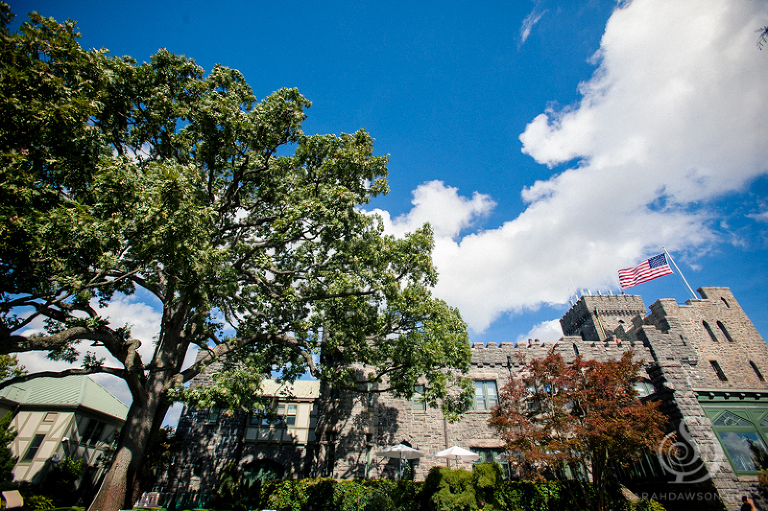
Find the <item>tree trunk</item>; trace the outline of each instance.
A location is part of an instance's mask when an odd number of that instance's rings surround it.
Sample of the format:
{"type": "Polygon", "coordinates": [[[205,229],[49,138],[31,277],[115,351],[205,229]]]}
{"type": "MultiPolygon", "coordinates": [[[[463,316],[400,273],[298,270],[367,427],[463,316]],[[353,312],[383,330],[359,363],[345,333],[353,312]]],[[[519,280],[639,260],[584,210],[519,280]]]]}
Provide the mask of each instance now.
{"type": "Polygon", "coordinates": [[[151,436],[160,426],[169,407],[167,403],[162,402],[161,395],[151,395],[141,399],[134,398],[124,425],[121,431],[112,464],[105,476],[102,485],[87,511],[117,511],[121,509],[132,509],[140,494],[144,455],[151,436]]]}
{"type": "Polygon", "coordinates": [[[595,511],[604,511],[607,507],[606,483],[607,483],[608,456],[606,451],[599,449],[593,452],[592,473],[593,471],[593,481],[592,481],[596,499],[595,511]]]}

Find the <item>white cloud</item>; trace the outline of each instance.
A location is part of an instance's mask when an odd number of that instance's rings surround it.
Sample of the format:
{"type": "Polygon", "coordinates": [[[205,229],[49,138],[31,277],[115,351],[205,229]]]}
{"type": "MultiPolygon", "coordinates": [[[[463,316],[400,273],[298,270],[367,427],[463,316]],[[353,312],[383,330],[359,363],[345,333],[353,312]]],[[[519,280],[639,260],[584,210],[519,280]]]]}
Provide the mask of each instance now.
{"type": "Polygon", "coordinates": [[[520,192],[528,207],[518,217],[493,230],[457,235],[494,206],[489,196],[475,194],[472,200],[460,197],[456,190],[436,181],[421,186],[415,191],[414,208],[409,214],[392,221],[383,213],[388,230],[397,233],[429,220],[436,228],[435,262],[441,277],[435,294],[458,308],[472,329],[480,333],[502,314],[567,302],[571,280],[584,289],[616,288],[616,269],[631,266],[665,246],[671,251],[697,247],[700,251],[719,239],[714,227],[715,213],[707,209],[707,201],[742,190],[750,180],[768,171],[768,101],[764,100],[768,73],[765,52],[756,51],[756,27],[768,24],[768,6],[765,2],[704,0],[636,0],[615,11],[608,23],[595,61],[598,65],[592,79],[580,85],[581,101],[561,110],[549,110],[533,119],[520,137],[524,153],[551,167],[576,160],[578,164],[527,187],[520,192]]]}
{"type": "Polygon", "coordinates": [[[382,217],[387,232],[400,236],[421,227],[424,223],[429,222],[434,230],[436,239],[454,239],[464,230],[472,226],[475,221],[489,214],[495,205],[489,196],[475,192],[471,200],[459,195],[457,188],[447,186],[441,181],[430,181],[419,186],[413,192],[413,207],[409,213],[392,219],[387,211],[376,209],[372,211],[382,217]]]}
{"type": "MultiPolygon", "coordinates": [[[[137,296],[125,296],[119,295],[106,307],[101,310],[95,300],[92,304],[103,318],[107,318],[113,328],[129,325],[131,332],[131,336],[140,340],[142,344],[139,349],[139,353],[145,362],[151,358],[154,350],[154,342],[159,331],[161,313],[145,303],[141,302],[137,296]]],[[[80,367],[81,359],[72,364],[64,362],[48,360],[45,352],[27,352],[19,354],[20,363],[24,365],[30,373],[45,371],[59,371],[73,367],[80,367]]],[[[124,381],[114,376],[105,374],[96,374],[91,377],[106,388],[117,397],[126,404],[130,404],[132,400],[129,390],[124,381]]],[[[90,346],[88,341],[84,341],[77,347],[82,356],[87,352],[93,353],[96,357],[105,359],[105,366],[122,368],[122,364],[118,363],[105,348],[90,346]]],[[[27,335],[43,331],[41,319],[33,322],[29,328],[21,333],[27,335]]]]}
{"type": "Polygon", "coordinates": [[[536,25],[547,11],[537,12],[535,8],[525,19],[524,19],[520,29],[521,44],[525,43],[531,32],[534,25],[536,25]]]}
{"type": "Polygon", "coordinates": [[[544,342],[555,342],[564,336],[559,320],[551,320],[542,322],[536,325],[525,335],[520,335],[515,342],[525,342],[529,339],[536,341],[536,340],[544,342]]]}
{"type": "Polygon", "coordinates": [[[758,213],[750,214],[747,215],[747,217],[751,218],[764,223],[768,223],[768,210],[766,210],[758,213]]]}

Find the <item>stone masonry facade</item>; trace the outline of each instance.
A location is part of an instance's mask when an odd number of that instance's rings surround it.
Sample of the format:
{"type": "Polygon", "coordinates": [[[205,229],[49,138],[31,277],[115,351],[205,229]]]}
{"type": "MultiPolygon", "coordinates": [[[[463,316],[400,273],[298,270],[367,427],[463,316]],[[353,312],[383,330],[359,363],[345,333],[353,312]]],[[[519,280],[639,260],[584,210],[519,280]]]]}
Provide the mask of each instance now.
{"type": "MultiPolygon", "coordinates": [[[[552,349],[569,362],[577,356],[600,361],[616,359],[630,349],[645,365],[650,399],[659,400],[677,444],[690,450],[689,463],[667,467],[659,457],[665,473],[649,482],[656,493],[662,483],[665,491],[706,490],[729,509],[737,508],[742,495],[760,496],[756,470],[743,447],[768,444],[768,383],[763,376],[768,374],[768,347],[729,289],[724,287],[705,287],[698,290],[701,298],[679,304],[673,299],[659,299],[647,309],[640,295],[583,295],[560,320],[564,335],[556,344],[531,340],[519,344],[504,342],[473,345],[469,376],[476,385],[475,405],[458,423],[447,423],[439,409],[426,408],[416,400],[395,399],[385,393],[337,393],[318,382],[318,394],[305,393],[305,401],[311,402],[310,435],[273,438],[247,431],[255,423],[244,414],[219,414],[214,421],[198,411],[186,409],[177,430],[181,447],[173,473],[156,486],[163,491],[192,491],[213,491],[219,473],[228,460],[243,466],[258,462],[263,470],[271,462],[280,477],[333,477],[338,479],[394,477],[405,469],[407,476],[422,481],[432,467],[447,463],[430,455],[454,445],[479,452],[489,461],[504,450],[501,440],[486,423],[498,392],[512,378],[518,377],[526,361],[544,357],[552,349]],[[428,454],[410,464],[376,455],[382,449],[401,442],[428,454]]],[[[649,489],[640,482],[626,484],[636,492],[649,489]]],[[[457,462],[459,467],[470,468],[468,463],[457,462]]]]}

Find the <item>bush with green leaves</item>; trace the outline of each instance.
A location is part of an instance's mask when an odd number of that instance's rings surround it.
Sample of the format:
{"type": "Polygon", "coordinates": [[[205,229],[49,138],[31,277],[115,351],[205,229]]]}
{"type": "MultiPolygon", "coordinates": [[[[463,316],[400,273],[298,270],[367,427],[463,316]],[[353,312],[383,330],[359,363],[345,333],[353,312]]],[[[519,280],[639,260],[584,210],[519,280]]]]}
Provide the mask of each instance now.
{"type": "Polygon", "coordinates": [[[473,481],[476,495],[480,508],[486,511],[489,511],[500,508],[496,496],[497,490],[503,479],[501,468],[497,463],[479,463],[473,466],[473,481]]]}
{"type": "MultiPolygon", "coordinates": [[[[500,468],[495,464],[476,464],[472,472],[441,467],[432,468],[425,482],[381,480],[356,480],[338,481],[331,479],[288,480],[264,484],[258,497],[258,505],[249,508],[285,511],[540,511],[583,510],[590,509],[584,496],[584,491],[590,491],[590,485],[576,481],[553,481],[543,482],[502,480],[500,468]]],[[[611,509],[626,511],[664,511],[663,506],[656,501],[627,502],[620,493],[611,493],[611,509]]]]}
{"type": "Polygon", "coordinates": [[[664,506],[660,503],[654,500],[643,500],[634,503],[630,503],[629,508],[630,511],[665,511],[664,506]]]}
{"type": "Polygon", "coordinates": [[[453,470],[448,467],[432,467],[423,486],[422,495],[427,507],[431,511],[470,511],[479,509],[476,496],[473,476],[471,472],[461,469],[453,470]]]}
{"type": "Polygon", "coordinates": [[[55,506],[53,500],[47,497],[39,495],[32,495],[24,498],[24,502],[25,506],[34,511],[48,511],[53,510],[55,506]]]}
{"type": "Polygon", "coordinates": [[[366,480],[337,481],[330,479],[307,479],[303,480],[290,480],[265,484],[261,492],[261,502],[265,508],[288,511],[421,511],[420,494],[421,484],[410,481],[366,480]]]}

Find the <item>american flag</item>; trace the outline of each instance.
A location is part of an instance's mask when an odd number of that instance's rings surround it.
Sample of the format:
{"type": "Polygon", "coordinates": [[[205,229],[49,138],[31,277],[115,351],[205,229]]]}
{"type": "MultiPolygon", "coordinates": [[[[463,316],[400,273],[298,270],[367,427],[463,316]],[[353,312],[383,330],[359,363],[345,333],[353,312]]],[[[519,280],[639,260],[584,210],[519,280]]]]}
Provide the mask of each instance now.
{"type": "Polygon", "coordinates": [[[668,274],[672,274],[673,272],[664,253],[662,253],[646,260],[637,266],[632,268],[622,269],[618,271],[620,284],[623,289],[629,288],[668,274]]]}

